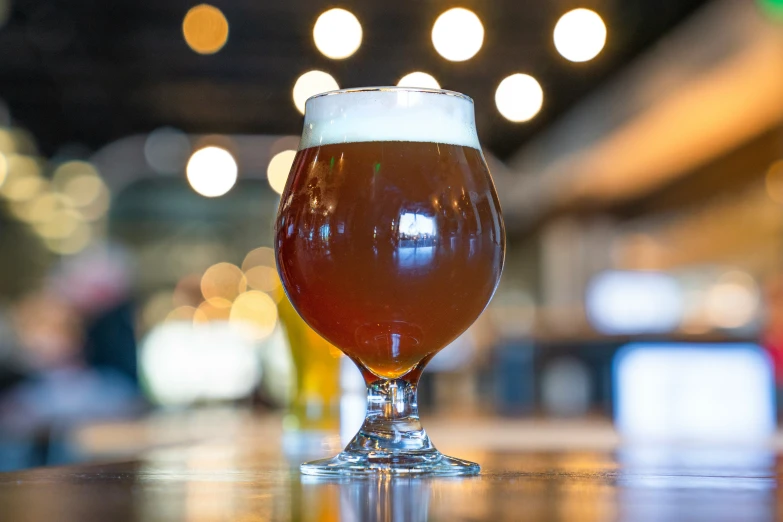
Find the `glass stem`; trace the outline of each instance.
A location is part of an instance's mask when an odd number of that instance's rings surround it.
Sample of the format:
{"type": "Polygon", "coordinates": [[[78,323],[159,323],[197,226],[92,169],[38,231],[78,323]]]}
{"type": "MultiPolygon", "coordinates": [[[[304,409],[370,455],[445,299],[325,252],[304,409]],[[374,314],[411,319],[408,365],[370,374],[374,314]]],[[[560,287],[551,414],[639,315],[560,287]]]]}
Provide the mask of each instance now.
{"type": "Polygon", "coordinates": [[[393,454],[399,452],[413,452],[430,453],[436,451],[419,420],[417,400],[417,385],[400,379],[379,380],[368,385],[368,396],[366,417],[362,426],[358,433],[346,448],[346,451],[386,454],[393,454]]]}

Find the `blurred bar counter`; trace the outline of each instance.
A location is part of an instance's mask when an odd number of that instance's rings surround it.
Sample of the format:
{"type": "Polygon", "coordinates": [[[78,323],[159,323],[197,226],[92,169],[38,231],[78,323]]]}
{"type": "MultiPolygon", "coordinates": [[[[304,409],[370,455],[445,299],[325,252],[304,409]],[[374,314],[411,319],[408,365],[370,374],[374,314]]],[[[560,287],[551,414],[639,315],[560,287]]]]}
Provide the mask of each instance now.
{"type": "MultiPolygon", "coordinates": [[[[94,425],[76,435],[83,450],[108,463],[46,468],[0,474],[0,512],[4,521],[204,521],[307,521],[311,520],[374,521],[458,520],[578,520],[582,521],[711,520],[767,521],[776,518],[783,438],[779,435],[769,445],[732,447],[649,445],[623,445],[609,422],[597,419],[576,421],[430,418],[425,423],[441,450],[482,463],[482,475],[466,479],[427,479],[327,480],[299,475],[297,467],[302,457],[282,455],[280,416],[254,416],[223,410],[185,414],[163,415],[135,423],[94,425]]],[[[324,445],[331,452],[338,444],[336,439],[324,445]]]]}

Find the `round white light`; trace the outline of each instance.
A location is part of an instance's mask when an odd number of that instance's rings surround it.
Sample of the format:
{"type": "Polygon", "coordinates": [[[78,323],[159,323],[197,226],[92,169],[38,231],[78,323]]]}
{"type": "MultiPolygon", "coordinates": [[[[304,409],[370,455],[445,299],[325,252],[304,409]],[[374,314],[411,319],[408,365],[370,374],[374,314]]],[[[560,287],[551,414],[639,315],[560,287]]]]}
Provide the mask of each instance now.
{"type": "Polygon", "coordinates": [[[312,96],[320,93],[339,89],[339,86],[334,78],[326,72],[315,70],[303,74],[297,80],[293,89],[293,99],[296,106],[300,113],[304,114],[306,100],[312,96]]]}
{"type": "Polygon", "coordinates": [[[284,150],[273,157],[270,161],[267,171],[268,181],[271,188],[280,195],[285,188],[288,176],[294,161],[297,152],[293,150],[284,150]]]}
{"type": "Polygon", "coordinates": [[[589,61],[600,53],[606,43],[607,29],[602,19],[596,12],[583,8],[579,8],[566,13],[558,20],[553,33],[555,47],[562,56],[573,62],[582,62],[589,61]]]}
{"type": "Polygon", "coordinates": [[[225,194],[235,185],[237,178],[237,165],[233,157],[227,150],[214,146],[208,146],[197,151],[191,155],[186,168],[187,178],[192,188],[201,195],[207,197],[217,197],[225,194]]]}
{"type": "Polygon", "coordinates": [[[484,28],[478,16],[471,11],[463,8],[452,8],[441,14],[437,19],[432,30],[432,42],[437,52],[444,58],[450,61],[464,61],[473,57],[482,47],[484,36],[484,28]]]}
{"type": "Polygon", "coordinates": [[[425,88],[440,89],[440,85],[434,77],[426,73],[417,71],[407,74],[400,79],[397,85],[401,87],[425,88]]]}
{"type": "Polygon", "coordinates": [[[530,75],[517,73],[507,77],[500,83],[496,91],[495,98],[496,105],[500,113],[509,120],[515,122],[523,122],[532,119],[541,109],[543,102],[543,91],[537,80],[530,75]]]}
{"type": "Polygon", "coordinates": [[[747,325],[753,321],[757,314],[760,299],[759,290],[752,276],[744,272],[738,271],[731,271],[722,275],[714,286],[708,292],[706,304],[706,310],[708,318],[713,326],[726,329],[739,328],[747,325]]]}
{"type": "Polygon", "coordinates": [[[344,9],[335,8],[322,13],[318,18],[313,29],[313,36],[315,44],[319,51],[330,59],[344,59],[354,54],[361,44],[362,38],[362,27],[355,15],[344,9]]]}

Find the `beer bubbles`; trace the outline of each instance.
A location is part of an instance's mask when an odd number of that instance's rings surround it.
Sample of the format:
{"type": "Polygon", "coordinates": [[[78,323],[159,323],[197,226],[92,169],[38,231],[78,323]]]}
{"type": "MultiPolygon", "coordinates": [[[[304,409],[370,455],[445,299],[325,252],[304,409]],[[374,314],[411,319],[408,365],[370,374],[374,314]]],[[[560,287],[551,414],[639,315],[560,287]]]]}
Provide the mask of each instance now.
{"type": "Polygon", "coordinates": [[[578,8],[566,13],[558,20],[553,33],[555,47],[562,56],[573,62],[583,62],[591,60],[600,53],[606,43],[607,30],[602,18],[596,13],[588,9],[578,8]]]}
{"type": "Polygon", "coordinates": [[[362,38],[362,27],[355,15],[345,9],[333,8],[321,14],[318,18],[313,29],[313,39],[318,50],[327,57],[333,59],[344,59],[354,54],[361,44],[362,38]]]}
{"type": "Polygon", "coordinates": [[[306,100],[313,95],[325,92],[340,89],[336,81],[332,76],[325,72],[317,70],[312,70],[301,75],[297,80],[294,86],[292,95],[295,104],[300,113],[304,114],[306,100]]]}
{"type": "Polygon", "coordinates": [[[270,187],[278,194],[282,194],[286,184],[288,176],[294,161],[297,152],[293,150],[284,150],[275,155],[270,161],[267,170],[267,176],[270,187]]]}
{"type": "Polygon", "coordinates": [[[207,197],[217,197],[226,194],[236,183],[238,170],[236,162],[232,155],[225,149],[214,146],[208,146],[193,153],[189,160],[186,168],[187,178],[192,188],[201,195],[207,197]]]}
{"type": "Polygon", "coordinates": [[[500,83],[496,91],[495,98],[497,109],[505,118],[513,122],[524,122],[533,118],[541,109],[543,102],[543,91],[537,80],[530,75],[517,73],[507,77],[500,83]]]}
{"type": "Polygon", "coordinates": [[[424,72],[417,71],[408,74],[402,77],[397,84],[397,85],[401,87],[424,88],[440,89],[440,85],[434,77],[424,72]]]}
{"type": "Polygon", "coordinates": [[[458,62],[470,59],[481,49],[484,37],[484,28],[478,16],[470,10],[462,8],[452,8],[441,14],[437,19],[432,30],[432,42],[437,52],[446,60],[458,62]]]}

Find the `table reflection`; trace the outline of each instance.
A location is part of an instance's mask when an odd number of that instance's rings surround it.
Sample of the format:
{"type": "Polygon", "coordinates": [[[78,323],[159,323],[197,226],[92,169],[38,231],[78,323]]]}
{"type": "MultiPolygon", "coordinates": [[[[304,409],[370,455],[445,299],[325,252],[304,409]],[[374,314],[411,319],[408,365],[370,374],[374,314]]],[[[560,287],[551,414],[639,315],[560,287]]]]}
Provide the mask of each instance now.
{"type": "Polygon", "coordinates": [[[428,520],[431,488],[429,481],[425,479],[380,477],[371,479],[350,480],[346,479],[339,480],[308,476],[300,476],[299,484],[293,483],[292,488],[301,488],[301,494],[291,493],[295,511],[302,506],[306,506],[306,516],[300,520],[339,520],[343,522],[412,522],[428,520]]]}

